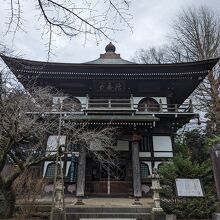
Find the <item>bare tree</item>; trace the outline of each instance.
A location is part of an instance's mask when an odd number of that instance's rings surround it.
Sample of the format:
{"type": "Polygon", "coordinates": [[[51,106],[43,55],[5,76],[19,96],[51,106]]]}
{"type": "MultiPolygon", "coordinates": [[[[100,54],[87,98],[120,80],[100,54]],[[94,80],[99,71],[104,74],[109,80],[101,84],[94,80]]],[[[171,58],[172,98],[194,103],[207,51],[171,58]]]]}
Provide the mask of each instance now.
{"type": "Polygon", "coordinates": [[[162,46],[164,47],[155,48],[157,47],[151,47],[148,49],[140,49],[137,51],[136,52],[135,56],[132,58],[134,62],[140,63],[151,64],[160,64],[168,62],[171,62],[168,56],[168,49],[170,49],[166,46],[162,46]]]}
{"type": "Polygon", "coordinates": [[[49,94],[47,89],[42,89],[38,88],[32,89],[31,94],[25,91],[21,88],[7,88],[7,93],[1,96],[0,103],[0,193],[1,197],[0,204],[0,216],[7,217],[11,216],[13,212],[15,203],[15,195],[12,188],[12,184],[17,178],[22,173],[31,166],[47,159],[45,156],[44,141],[50,130],[55,128],[56,122],[50,117],[43,116],[43,112],[48,111],[48,103],[51,97],[49,94]],[[13,168],[11,172],[2,172],[10,163],[13,168]],[[35,110],[41,113],[38,117],[32,114],[27,114],[35,110]]]}
{"type": "Polygon", "coordinates": [[[87,152],[97,159],[98,161],[102,163],[104,168],[108,168],[104,166],[107,164],[111,166],[109,167],[115,168],[115,165],[114,160],[117,156],[117,152],[115,151],[115,147],[114,145],[115,141],[114,137],[115,137],[116,128],[108,127],[99,127],[95,129],[88,128],[88,124],[75,121],[75,119],[72,123],[67,117],[67,122],[63,125],[63,129],[62,134],[69,136],[67,145],[73,145],[79,143],[85,146],[87,150],[87,152]]]}
{"type": "Polygon", "coordinates": [[[33,214],[37,212],[37,208],[36,203],[38,199],[42,196],[43,192],[43,188],[45,187],[46,183],[45,179],[43,177],[41,178],[38,177],[35,171],[30,169],[25,171],[14,181],[13,186],[16,196],[16,204],[18,205],[19,209],[18,213],[16,213],[16,217],[20,220],[27,219],[31,219],[33,214]]]}
{"type": "MultiPolygon", "coordinates": [[[[48,58],[50,54],[54,35],[64,35],[70,38],[83,34],[86,42],[88,36],[93,35],[98,43],[102,36],[112,40],[111,35],[112,32],[121,30],[121,24],[126,26],[131,29],[130,20],[132,16],[129,13],[129,6],[130,2],[126,0],[119,1],[115,0],[105,0],[100,2],[88,0],[75,1],[69,0],[31,0],[33,13],[38,15],[38,19],[32,18],[32,23],[38,23],[41,27],[40,29],[42,34],[47,36],[48,40],[48,58]]],[[[11,0],[9,3],[9,19],[7,26],[6,34],[12,33],[15,36],[18,30],[25,30],[25,25],[24,14],[26,13],[25,8],[26,1],[22,0],[11,0]]]]}
{"type": "MultiPolygon", "coordinates": [[[[186,61],[193,61],[202,60],[219,57],[220,53],[220,19],[219,14],[206,7],[201,7],[199,8],[189,8],[180,13],[176,20],[175,20],[173,24],[173,28],[175,32],[174,36],[171,38],[172,44],[178,48],[182,58],[186,61]]],[[[208,75],[204,81],[197,89],[194,94],[194,97],[198,104],[200,110],[207,111],[210,124],[212,132],[220,134],[220,74],[219,63],[214,70],[210,71],[208,75]]]]}
{"type": "Polygon", "coordinates": [[[0,198],[0,217],[9,217],[13,214],[15,202],[15,194],[12,187],[13,183],[21,174],[32,166],[44,161],[54,159],[58,153],[61,155],[68,150],[67,146],[54,154],[50,153],[46,153],[46,141],[49,135],[58,133],[59,115],[63,116],[63,121],[61,134],[70,137],[67,145],[77,143],[82,143],[88,150],[90,152],[102,162],[108,161],[108,163],[112,164],[109,158],[113,151],[113,128],[100,128],[96,130],[90,130],[86,123],[82,123],[75,120],[71,121],[62,113],[51,112],[52,106],[52,96],[55,94],[54,89],[46,88],[40,88],[33,86],[29,86],[25,89],[16,82],[17,87],[12,87],[11,82],[14,80],[10,79],[6,89],[3,93],[0,99],[0,198]],[[94,149],[91,149],[91,142],[94,146],[99,147],[99,152],[94,149]],[[9,164],[12,168],[10,172],[5,172],[9,164]]]}
{"type": "MultiPolygon", "coordinates": [[[[169,44],[160,48],[151,48],[143,50],[143,49],[138,52],[134,59],[135,61],[145,63],[172,63],[196,61],[220,57],[220,19],[219,14],[206,7],[200,7],[198,8],[187,8],[180,13],[174,21],[172,26],[173,32],[169,37],[169,44]]],[[[209,120],[209,124],[212,132],[216,133],[220,133],[220,67],[219,63],[214,70],[210,71],[208,75],[201,85],[195,91],[192,96],[196,102],[199,110],[207,112],[207,116],[209,120]]]]}
{"type": "Polygon", "coordinates": [[[202,6],[198,8],[188,8],[178,15],[172,26],[174,31],[174,35],[170,37],[175,43],[181,51],[181,55],[187,60],[195,61],[200,60],[208,59],[219,56],[220,48],[220,21],[219,14],[207,7],[202,6]]]}
{"type": "Polygon", "coordinates": [[[154,64],[173,63],[186,62],[186,60],[183,56],[180,48],[175,43],[174,45],[171,41],[171,44],[166,44],[160,47],[152,47],[145,49],[140,49],[137,51],[136,52],[134,57],[132,58],[134,62],[141,63],[150,64],[154,64]]]}

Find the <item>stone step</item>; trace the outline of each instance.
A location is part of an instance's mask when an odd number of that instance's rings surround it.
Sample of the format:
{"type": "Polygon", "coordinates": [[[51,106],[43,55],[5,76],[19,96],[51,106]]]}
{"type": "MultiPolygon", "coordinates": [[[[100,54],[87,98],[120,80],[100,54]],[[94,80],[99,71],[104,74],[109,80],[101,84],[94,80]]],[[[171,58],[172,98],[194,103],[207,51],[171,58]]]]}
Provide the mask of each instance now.
{"type": "MultiPolygon", "coordinates": [[[[120,207],[116,206],[88,206],[84,205],[82,206],[76,206],[66,207],[66,216],[67,220],[78,220],[84,218],[89,220],[90,219],[97,219],[99,220],[103,218],[108,219],[124,219],[128,218],[131,220],[133,217],[133,219],[144,220],[150,220],[151,218],[151,208],[140,206],[131,206],[133,207],[123,206],[120,207]]],[[[51,205],[47,204],[43,204],[45,205],[38,205],[35,211],[37,212],[32,216],[40,216],[45,218],[46,220],[49,217],[51,209],[51,205]]]]}
{"type": "Polygon", "coordinates": [[[90,219],[98,219],[100,220],[101,218],[110,219],[115,219],[113,218],[120,219],[131,219],[146,220],[150,220],[151,218],[151,217],[150,213],[117,213],[113,212],[115,213],[66,213],[66,218],[67,220],[78,219],[83,219],[81,218],[90,219]]]}
{"type": "MultiPolygon", "coordinates": [[[[151,217],[150,213],[115,213],[117,212],[109,213],[88,213],[78,213],[76,212],[72,213],[68,213],[67,211],[66,215],[66,219],[68,220],[83,219],[97,219],[101,220],[102,218],[105,219],[130,219],[128,220],[135,219],[142,220],[142,219],[146,220],[150,220],[151,218],[151,217]]],[[[34,212],[33,217],[40,217],[43,219],[48,219],[50,215],[50,213],[43,213],[39,212],[41,213],[35,213],[34,212]]]]}
{"type": "MultiPolygon", "coordinates": [[[[89,220],[90,219],[97,219],[99,220],[103,218],[108,219],[114,219],[112,218],[120,219],[124,219],[128,218],[131,219],[146,220],[150,220],[151,218],[151,213],[150,215],[151,210],[150,208],[138,207],[87,207],[67,207],[66,210],[66,216],[67,220],[76,220],[84,218],[89,220]]],[[[39,207],[38,212],[37,212],[32,216],[39,216],[47,218],[50,214],[50,210],[48,206],[47,205],[47,209],[44,205],[43,209],[39,207]]]]}
{"type": "MultiPolygon", "coordinates": [[[[136,218],[98,218],[98,220],[136,220],[136,218]]],[[[97,218],[81,218],[78,220],[97,220],[97,218]]]]}
{"type": "MultiPolygon", "coordinates": [[[[87,212],[91,213],[98,212],[104,213],[102,212],[110,213],[114,212],[121,213],[121,212],[128,213],[149,213],[151,212],[151,208],[141,207],[118,207],[110,206],[112,207],[96,206],[78,206],[74,206],[72,207],[66,207],[66,212],[78,212],[76,213],[82,212],[86,213],[87,212]]],[[[51,205],[38,205],[35,207],[36,211],[46,212],[50,212],[51,208],[51,205]]]]}
{"type": "Polygon", "coordinates": [[[66,212],[69,213],[69,212],[74,213],[150,213],[151,211],[151,209],[150,208],[140,207],[105,207],[93,206],[95,207],[89,207],[83,206],[79,207],[75,206],[76,207],[66,207],[66,212]]]}

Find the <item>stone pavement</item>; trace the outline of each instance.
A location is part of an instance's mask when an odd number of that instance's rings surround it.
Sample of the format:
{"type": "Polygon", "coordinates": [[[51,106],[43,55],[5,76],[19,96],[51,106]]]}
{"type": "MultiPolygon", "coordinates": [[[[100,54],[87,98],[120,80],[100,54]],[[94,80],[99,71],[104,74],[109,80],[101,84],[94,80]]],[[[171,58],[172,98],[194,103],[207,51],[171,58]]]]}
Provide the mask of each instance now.
{"type": "MultiPolygon", "coordinates": [[[[96,207],[136,207],[136,205],[133,205],[134,201],[134,198],[118,198],[100,197],[85,197],[83,200],[84,205],[81,206],[85,207],[87,206],[92,207],[92,206],[96,207]]],[[[153,199],[151,198],[141,198],[140,201],[143,204],[138,207],[151,208],[153,207],[153,199]]],[[[76,200],[76,198],[74,197],[66,197],[65,200],[65,206],[67,207],[71,207],[75,206],[76,200]]],[[[39,203],[48,203],[52,202],[51,197],[47,196],[48,197],[44,197],[38,200],[39,203]]],[[[81,205],[76,205],[79,206],[81,205]]]]}

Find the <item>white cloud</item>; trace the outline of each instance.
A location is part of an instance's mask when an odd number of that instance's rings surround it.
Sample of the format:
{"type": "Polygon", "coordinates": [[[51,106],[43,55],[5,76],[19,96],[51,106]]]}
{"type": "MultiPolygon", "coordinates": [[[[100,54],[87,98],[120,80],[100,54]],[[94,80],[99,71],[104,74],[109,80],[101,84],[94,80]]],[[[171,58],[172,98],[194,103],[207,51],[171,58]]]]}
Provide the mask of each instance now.
{"type": "MultiPolygon", "coordinates": [[[[152,1],[148,0],[133,0],[130,11],[133,15],[133,19],[132,23],[133,29],[133,34],[128,30],[127,30],[113,34],[114,38],[118,41],[115,44],[117,50],[116,52],[121,54],[122,57],[129,60],[134,54],[137,49],[152,46],[163,45],[166,41],[166,36],[170,30],[169,26],[175,15],[185,7],[190,6],[208,5],[215,10],[220,10],[220,5],[219,0],[156,0],[152,1]]],[[[26,14],[24,23],[26,32],[19,32],[16,36],[13,46],[12,46],[11,42],[12,37],[8,35],[4,38],[3,33],[5,29],[5,23],[7,20],[7,13],[6,9],[8,6],[7,0],[1,3],[0,16],[1,21],[0,25],[1,35],[0,40],[9,47],[13,47],[17,54],[21,54],[24,58],[28,59],[45,60],[46,58],[47,49],[45,45],[47,42],[45,38],[43,40],[40,32],[35,29],[40,27],[33,24],[32,19],[37,19],[36,14],[34,14],[34,1],[26,1],[23,10],[26,14]]],[[[67,62],[84,62],[98,58],[100,53],[104,53],[105,45],[109,43],[109,41],[103,38],[101,42],[97,45],[96,41],[91,37],[84,46],[84,38],[82,34],[81,36],[69,40],[68,38],[56,36],[55,46],[53,52],[56,56],[52,57],[52,61],[67,62]]]]}

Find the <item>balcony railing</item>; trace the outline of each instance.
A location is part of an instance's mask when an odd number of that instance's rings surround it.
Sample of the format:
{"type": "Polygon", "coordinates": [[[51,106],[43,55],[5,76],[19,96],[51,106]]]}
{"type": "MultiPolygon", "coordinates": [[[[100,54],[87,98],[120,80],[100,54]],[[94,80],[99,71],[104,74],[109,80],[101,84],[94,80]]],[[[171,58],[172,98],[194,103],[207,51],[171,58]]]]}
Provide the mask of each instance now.
{"type": "Polygon", "coordinates": [[[131,112],[139,114],[154,113],[193,113],[193,106],[191,100],[187,103],[181,104],[164,104],[160,101],[158,104],[155,100],[155,103],[140,103],[138,104],[134,103],[134,100],[132,96],[130,99],[92,99],[88,97],[87,96],[86,100],[87,101],[83,103],[77,102],[73,102],[65,103],[65,105],[61,104],[60,104],[58,109],[55,105],[54,108],[54,112],[70,112],[74,113],[81,112],[81,113],[86,112],[97,112],[102,111],[107,112],[105,111],[112,112],[131,112]]]}
{"type": "Polygon", "coordinates": [[[88,99],[88,102],[87,109],[113,109],[113,110],[117,109],[121,110],[119,109],[132,109],[132,103],[130,99],[88,99]]]}
{"type": "Polygon", "coordinates": [[[83,110],[88,111],[96,111],[100,110],[113,111],[119,110],[123,111],[125,110],[129,111],[142,112],[163,112],[184,113],[192,113],[193,111],[193,106],[191,102],[191,101],[187,104],[180,104],[182,105],[176,104],[161,104],[163,103],[154,104],[148,105],[150,104],[134,104],[133,99],[87,99],[87,102],[85,108],[82,107],[83,110]]]}

